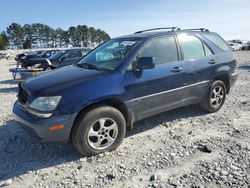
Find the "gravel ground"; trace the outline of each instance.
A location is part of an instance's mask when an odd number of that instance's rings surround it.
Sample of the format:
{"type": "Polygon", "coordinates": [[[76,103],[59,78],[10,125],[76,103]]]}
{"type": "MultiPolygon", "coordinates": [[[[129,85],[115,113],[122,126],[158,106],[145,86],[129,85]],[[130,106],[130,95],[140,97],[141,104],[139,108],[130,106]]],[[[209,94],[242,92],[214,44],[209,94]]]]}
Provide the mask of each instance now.
{"type": "Polygon", "coordinates": [[[155,187],[159,188],[170,187],[191,187],[195,188],[210,187],[250,187],[250,86],[250,51],[235,52],[238,59],[238,70],[240,74],[237,82],[230,92],[223,107],[219,112],[212,114],[205,113],[196,106],[190,106],[178,109],[155,116],[135,124],[134,129],[128,132],[123,144],[115,151],[91,157],[80,156],[71,144],[61,145],[55,145],[43,144],[26,134],[12,119],[11,108],[16,98],[17,84],[12,80],[8,69],[14,66],[10,61],[0,61],[0,68],[0,169],[0,186],[13,187],[136,187],[155,187]]]}

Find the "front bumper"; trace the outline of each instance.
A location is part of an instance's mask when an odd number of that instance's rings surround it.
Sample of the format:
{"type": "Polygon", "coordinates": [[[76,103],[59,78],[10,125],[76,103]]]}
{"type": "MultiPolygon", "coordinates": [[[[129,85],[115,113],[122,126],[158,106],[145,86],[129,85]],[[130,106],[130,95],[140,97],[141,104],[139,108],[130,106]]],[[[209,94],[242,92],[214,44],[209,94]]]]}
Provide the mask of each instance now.
{"type": "Polygon", "coordinates": [[[230,86],[231,88],[234,84],[235,86],[235,83],[238,77],[238,73],[233,73],[231,76],[230,82],[230,86]]]}
{"type": "Polygon", "coordinates": [[[72,126],[77,114],[73,114],[57,116],[53,116],[47,119],[36,117],[23,110],[20,108],[18,103],[16,102],[13,107],[13,112],[14,118],[22,128],[32,136],[38,138],[42,140],[42,142],[66,142],[69,140],[72,126]],[[64,128],[59,130],[53,131],[49,130],[50,127],[57,125],[64,125],[64,128]]]}

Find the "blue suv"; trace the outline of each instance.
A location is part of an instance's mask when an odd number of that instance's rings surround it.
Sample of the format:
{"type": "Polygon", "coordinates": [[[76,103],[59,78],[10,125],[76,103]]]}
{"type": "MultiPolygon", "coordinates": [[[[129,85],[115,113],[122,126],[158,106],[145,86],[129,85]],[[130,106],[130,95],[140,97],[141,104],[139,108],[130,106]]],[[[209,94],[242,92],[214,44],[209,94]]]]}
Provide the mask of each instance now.
{"type": "Polygon", "coordinates": [[[209,112],[216,112],[221,108],[230,89],[237,79],[237,75],[235,72],[236,60],[230,48],[219,35],[206,29],[188,29],[182,30],[175,27],[169,28],[159,28],[141,31],[128,35],[112,39],[108,41],[91,51],[76,64],[68,66],[28,79],[19,85],[18,99],[13,108],[14,117],[19,124],[32,135],[46,142],[65,142],[71,140],[78,151],[82,154],[93,155],[103,152],[110,151],[118,147],[124,138],[127,128],[132,126],[134,122],[165,111],[192,104],[199,105],[209,112]]]}

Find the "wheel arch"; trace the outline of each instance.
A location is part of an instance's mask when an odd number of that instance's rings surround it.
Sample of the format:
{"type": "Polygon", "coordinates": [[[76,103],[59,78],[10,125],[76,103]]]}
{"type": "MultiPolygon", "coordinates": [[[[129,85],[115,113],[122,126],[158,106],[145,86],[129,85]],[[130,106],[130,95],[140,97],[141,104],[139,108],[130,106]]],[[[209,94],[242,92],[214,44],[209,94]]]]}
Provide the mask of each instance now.
{"type": "Polygon", "coordinates": [[[97,101],[96,101],[83,107],[78,113],[73,123],[73,125],[71,129],[71,133],[70,136],[71,136],[73,128],[79,120],[85,114],[89,111],[97,107],[107,105],[107,106],[111,106],[115,108],[120,111],[123,115],[125,119],[126,123],[126,127],[128,128],[132,128],[133,123],[134,119],[133,115],[128,109],[124,102],[117,98],[106,98],[108,99],[104,99],[97,101]]]}
{"type": "Polygon", "coordinates": [[[228,74],[226,73],[222,73],[220,74],[219,74],[214,77],[212,82],[216,80],[220,80],[221,81],[225,84],[227,92],[227,95],[229,93],[230,89],[230,78],[228,74]]]}

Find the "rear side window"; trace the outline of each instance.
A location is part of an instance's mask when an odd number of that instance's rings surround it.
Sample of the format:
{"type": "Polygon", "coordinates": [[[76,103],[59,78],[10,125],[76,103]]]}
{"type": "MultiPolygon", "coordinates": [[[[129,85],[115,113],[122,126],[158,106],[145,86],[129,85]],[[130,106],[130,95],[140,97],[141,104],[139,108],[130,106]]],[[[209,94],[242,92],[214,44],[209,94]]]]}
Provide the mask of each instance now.
{"type": "Polygon", "coordinates": [[[158,65],[173,62],[178,61],[178,55],[176,43],[175,38],[174,36],[169,36],[165,37],[162,37],[154,39],[145,44],[139,52],[139,57],[154,57],[155,59],[155,64],[158,65]]]}
{"type": "Polygon", "coordinates": [[[186,35],[187,34],[182,34],[178,36],[178,39],[184,56],[184,60],[194,59],[198,59],[203,57],[205,56],[204,47],[203,49],[203,44],[200,39],[196,38],[197,37],[186,35]]]}
{"type": "Polygon", "coordinates": [[[202,35],[213,43],[218,47],[224,51],[231,51],[227,44],[226,43],[219,35],[215,34],[204,34],[202,35]]]}
{"type": "Polygon", "coordinates": [[[212,55],[213,55],[213,54],[209,48],[208,49],[207,45],[204,44],[205,55],[207,56],[212,55]]]}

